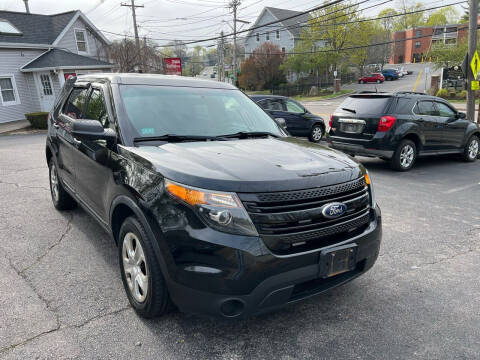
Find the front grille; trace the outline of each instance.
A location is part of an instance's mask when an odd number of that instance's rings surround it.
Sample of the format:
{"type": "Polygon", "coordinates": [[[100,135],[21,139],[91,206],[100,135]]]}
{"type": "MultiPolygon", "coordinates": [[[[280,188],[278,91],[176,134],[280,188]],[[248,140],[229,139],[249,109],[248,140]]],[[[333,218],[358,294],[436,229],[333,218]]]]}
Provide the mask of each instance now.
{"type": "Polygon", "coordinates": [[[289,253],[307,250],[313,248],[318,248],[342,241],[362,231],[370,221],[370,203],[369,192],[363,177],[356,180],[336,185],[296,191],[268,193],[245,194],[238,194],[244,205],[258,232],[268,247],[273,251],[281,253],[289,253]],[[337,219],[328,219],[322,213],[323,206],[332,202],[341,202],[348,206],[346,213],[337,219]]]}

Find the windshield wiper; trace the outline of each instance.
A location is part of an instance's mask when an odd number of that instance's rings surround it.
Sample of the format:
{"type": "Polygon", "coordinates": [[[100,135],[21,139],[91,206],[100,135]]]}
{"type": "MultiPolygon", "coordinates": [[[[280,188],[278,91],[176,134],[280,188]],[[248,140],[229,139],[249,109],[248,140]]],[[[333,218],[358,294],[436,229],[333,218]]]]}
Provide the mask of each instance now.
{"type": "Polygon", "coordinates": [[[221,138],[238,138],[242,139],[247,138],[262,137],[271,136],[276,138],[280,137],[278,135],[268,132],[251,132],[241,131],[236,133],[223,135],[219,136],[221,138]]]}
{"type": "Polygon", "coordinates": [[[353,109],[345,108],[342,107],[341,109],[346,111],[351,112],[355,114],[357,112],[353,109]]]}
{"type": "Polygon", "coordinates": [[[219,140],[225,140],[221,138],[223,137],[213,136],[190,135],[167,134],[159,136],[137,137],[133,138],[133,142],[152,141],[162,141],[173,142],[192,141],[196,141],[219,140]]]}

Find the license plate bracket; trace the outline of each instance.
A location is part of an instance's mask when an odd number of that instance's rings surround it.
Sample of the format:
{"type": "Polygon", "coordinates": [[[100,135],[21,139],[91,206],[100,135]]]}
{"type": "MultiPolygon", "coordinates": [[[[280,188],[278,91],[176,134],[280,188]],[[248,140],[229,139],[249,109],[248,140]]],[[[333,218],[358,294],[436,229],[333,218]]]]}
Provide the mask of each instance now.
{"type": "Polygon", "coordinates": [[[319,270],[319,276],[323,278],[328,278],[346,272],[350,271],[355,269],[356,265],[356,260],[358,247],[355,243],[327,249],[320,251],[319,270]]]}

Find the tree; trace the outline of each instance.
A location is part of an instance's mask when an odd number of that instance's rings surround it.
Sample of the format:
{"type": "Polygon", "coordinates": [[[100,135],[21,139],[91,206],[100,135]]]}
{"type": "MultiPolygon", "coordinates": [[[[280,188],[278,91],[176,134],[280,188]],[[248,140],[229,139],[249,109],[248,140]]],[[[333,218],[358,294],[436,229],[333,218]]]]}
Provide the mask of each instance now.
{"type": "Polygon", "coordinates": [[[443,8],[439,9],[431,14],[428,19],[426,24],[429,26],[434,26],[445,25],[450,23],[456,23],[458,20],[458,12],[451,6],[450,6],[443,8]]]}
{"type": "MultiPolygon", "coordinates": [[[[398,17],[398,19],[395,23],[394,30],[399,31],[413,28],[417,28],[425,25],[426,21],[425,17],[425,12],[415,12],[417,13],[403,15],[398,17]]],[[[401,13],[407,13],[422,10],[423,8],[423,4],[419,2],[413,4],[408,0],[400,0],[400,4],[399,8],[401,13]]]]}
{"type": "MultiPolygon", "coordinates": [[[[350,52],[350,61],[358,66],[362,74],[365,66],[369,57],[369,45],[372,44],[372,41],[377,34],[381,33],[381,29],[372,22],[360,22],[355,25],[354,33],[352,33],[352,37],[356,45],[360,48],[355,49],[350,52]]],[[[382,63],[386,60],[382,59],[382,63]]]]}
{"type": "Polygon", "coordinates": [[[461,65],[467,52],[468,48],[468,43],[467,39],[462,39],[457,45],[445,44],[442,42],[432,45],[430,50],[426,56],[432,59],[433,64],[436,69],[444,67],[449,67],[455,65],[461,65]]]}
{"type": "Polygon", "coordinates": [[[252,53],[242,64],[241,69],[241,73],[238,79],[240,86],[245,89],[254,90],[269,89],[282,83],[286,82],[285,75],[281,67],[281,65],[284,59],[284,56],[279,47],[269,42],[265,42],[252,53]]]}

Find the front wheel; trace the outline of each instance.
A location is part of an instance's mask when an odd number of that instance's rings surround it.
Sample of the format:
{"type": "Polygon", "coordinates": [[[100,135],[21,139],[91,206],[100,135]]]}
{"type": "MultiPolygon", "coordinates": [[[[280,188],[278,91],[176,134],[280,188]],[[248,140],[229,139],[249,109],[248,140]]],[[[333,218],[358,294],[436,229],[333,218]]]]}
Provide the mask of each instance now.
{"type": "Polygon", "coordinates": [[[462,155],[462,159],[467,162],[471,162],[475,161],[479,153],[479,138],[475,135],[473,135],[467,142],[466,147],[465,145],[464,151],[462,155]]]}
{"type": "Polygon", "coordinates": [[[378,85],[381,81],[380,80],[376,80],[376,82],[378,85]]]}
{"type": "Polygon", "coordinates": [[[122,225],[119,234],[119,260],[121,271],[122,281],[130,303],[136,312],[142,317],[149,318],[160,316],[167,312],[170,304],[170,300],[168,290],[158,261],[154,253],[152,244],[145,230],[139,221],[134,217],[128,217],[122,225]]]}
{"type": "Polygon", "coordinates": [[[416,160],[417,154],[415,143],[410,140],[406,139],[401,141],[396,150],[391,160],[391,167],[398,171],[406,171],[410,170],[413,166],[416,160]]]}
{"type": "Polygon", "coordinates": [[[366,82],[364,80],[360,80],[360,84],[364,84],[366,82]]]}
{"type": "Polygon", "coordinates": [[[314,125],[309,136],[309,140],[313,142],[317,142],[321,141],[322,137],[323,137],[324,131],[323,127],[320,125],[314,125]]]}

